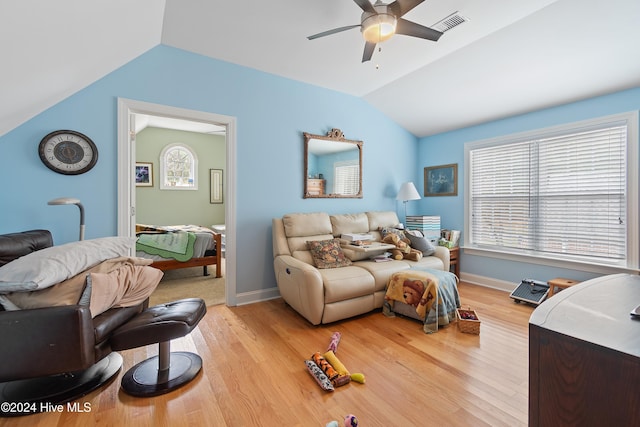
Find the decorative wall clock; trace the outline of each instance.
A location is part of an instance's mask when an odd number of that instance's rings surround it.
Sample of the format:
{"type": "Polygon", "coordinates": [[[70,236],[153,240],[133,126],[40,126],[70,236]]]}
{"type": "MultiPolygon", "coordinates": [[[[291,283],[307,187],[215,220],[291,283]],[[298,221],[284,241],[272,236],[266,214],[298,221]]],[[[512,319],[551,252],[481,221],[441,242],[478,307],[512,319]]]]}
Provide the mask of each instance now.
{"type": "Polygon", "coordinates": [[[58,173],[69,175],[76,175],[84,173],[93,168],[97,162],[98,158],[98,151],[96,146],[90,138],[83,134],[72,130],[59,130],[50,133],[43,138],[39,145],[39,156],[43,163],[50,169],[58,173]]]}

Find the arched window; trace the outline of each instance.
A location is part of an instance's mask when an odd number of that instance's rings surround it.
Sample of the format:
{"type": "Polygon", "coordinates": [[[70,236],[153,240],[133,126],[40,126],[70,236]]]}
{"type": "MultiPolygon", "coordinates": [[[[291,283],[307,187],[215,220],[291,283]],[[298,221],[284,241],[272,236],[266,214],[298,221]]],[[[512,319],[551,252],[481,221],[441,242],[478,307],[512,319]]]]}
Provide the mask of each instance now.
{"type": "Polygon", "coordinates": [[[185,144],[176,143],[165,146],[160,155],[160,189],[183,190],[198,190],[197,179],[197,157],[194,151],[185,144]]]}

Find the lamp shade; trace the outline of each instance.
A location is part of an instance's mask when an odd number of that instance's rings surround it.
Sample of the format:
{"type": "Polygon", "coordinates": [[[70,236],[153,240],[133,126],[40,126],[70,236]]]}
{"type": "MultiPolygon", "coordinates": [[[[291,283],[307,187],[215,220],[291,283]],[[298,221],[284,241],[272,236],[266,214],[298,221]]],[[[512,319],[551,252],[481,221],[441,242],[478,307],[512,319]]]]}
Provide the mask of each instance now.
{"type": "Polygon", "coordinates": [[[80,203],[80,200],[75,198],[66,197],[62,197],[60,198],[53,199],[49,201],[48,200],[48,205],[65,205],[76,204],[80,203]]]}
{"type": "Polygon", "coordinates": [[[413,182],[405,182],[401,186],[396,198],[396,200],[400,200],[405,202],[411,200],[418,200],[421,198],[413,182]]]}
{"type": "Polygon", "coordinates": [[[380,43],[392,37],[395,33],[397,21],[394,15],[386,13],[377,13],[365,18],[362,23],[362,28],[361,30],[364,38],[367,42],[374,43],[380,43]]]}

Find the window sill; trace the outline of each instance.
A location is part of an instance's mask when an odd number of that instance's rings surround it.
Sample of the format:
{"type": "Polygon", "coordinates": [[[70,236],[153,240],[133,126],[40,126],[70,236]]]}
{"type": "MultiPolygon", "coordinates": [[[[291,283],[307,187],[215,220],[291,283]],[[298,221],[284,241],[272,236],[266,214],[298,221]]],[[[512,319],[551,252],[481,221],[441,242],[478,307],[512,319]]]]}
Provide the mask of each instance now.
{"type": "Polygon", "coordinates": [[[631,273],[634,274],[640,272],[638,268],[612,264],[596,263],[588,261],[576,260],[564,260],[533,254],[518,254],[494,249],[480,248],[472,246],[462,246],[465,255],[473,255],[517,262],[521,262],[575,270],[601,274],[631,273]]]}

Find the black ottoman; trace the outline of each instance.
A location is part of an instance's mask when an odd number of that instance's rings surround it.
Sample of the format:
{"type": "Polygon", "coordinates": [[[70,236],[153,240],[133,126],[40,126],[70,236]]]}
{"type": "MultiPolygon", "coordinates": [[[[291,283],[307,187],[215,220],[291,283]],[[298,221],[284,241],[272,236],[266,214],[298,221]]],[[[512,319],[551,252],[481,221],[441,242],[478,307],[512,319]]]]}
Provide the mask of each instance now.
{"type": "Polygon", "coordinates": [[[123,377],[121,385],[124,391],[133,396],[155,396],[169,392],[191,381],[198,373],[202,366],[202,359],[196,354],[189,352],[170,352],[170,340],[187,335],[194,329],[206,313],[206,306],[203,300],[198,298],[189,298],[147,308],[133,319],[113,332],[109,342],[113,350],[124,350],[156,343],[159,343],[159,355],[148,359],[136,365],[127,371],[123,377]]]}

